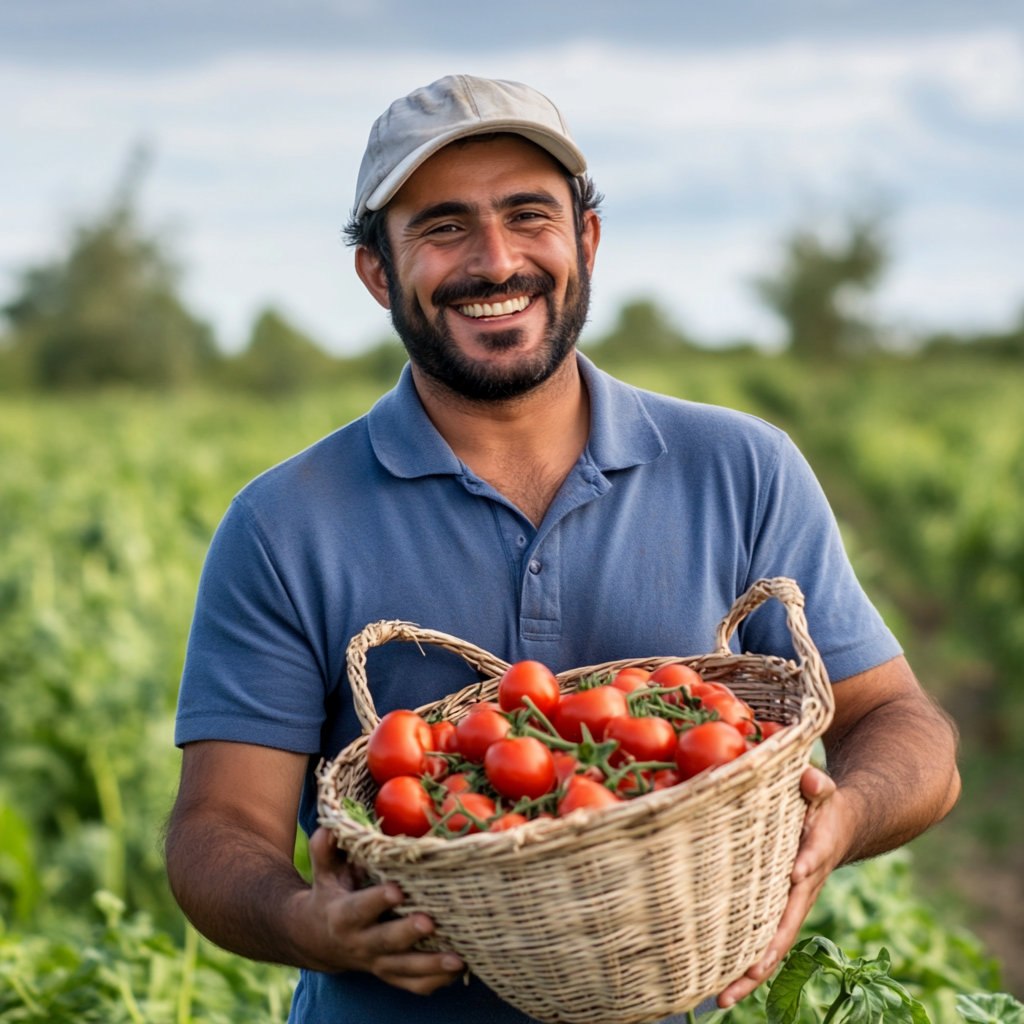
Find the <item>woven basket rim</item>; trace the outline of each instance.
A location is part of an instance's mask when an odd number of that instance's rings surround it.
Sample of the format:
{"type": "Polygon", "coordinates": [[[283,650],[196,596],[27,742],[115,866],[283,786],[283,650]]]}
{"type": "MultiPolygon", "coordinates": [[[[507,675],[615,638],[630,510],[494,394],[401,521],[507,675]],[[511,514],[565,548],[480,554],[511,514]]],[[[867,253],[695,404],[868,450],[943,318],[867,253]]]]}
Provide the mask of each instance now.
{"type": "Polygon", "coordinates": [[[365,746],[368,721],[377,716],[365,680],[365,649],[392,639],[423,640],[453,649],[471,663],[501,670],[461,690],[415,709],[421,715],[443,704],[479,694],[497,682],[507,663],[463,640],[394,619],[370,624],[350,642],[349,651],[361,653],[348,668],[354,696],[361,693],[370,708],[356,708],[364,722],[364,734],[317,768],[319,822],[350,841],[373,840],[375,863],[443,860],[481,849],[496,853],[532,845],[565,832],[605,831],[608,826],[626,826],[684,802],[692,803],[710,791],[720,793],[742,786],[745,780],[792,745],[809,745],[827,729],[835,707],[821,657],[809,636],[803,612],[803,595],[794,580],[783,577],[758,581],[736,601],[717,629],[717,652],[687,657],[662,656],[625,659],[567,670],[555,676],[561,686],[589,674],[635,665],[680,664],[704,667],[733,665],[738,668],[760,665],[804,683],[794,696],[800,698],[797,721],[731,762],[673,786],[600,809],[580,809],[565,817],[534,819],[515,829],[496,833],[482,832],[451,839],[432,837],[387,836],[348,817],[336,799],[337,774],[356,763],[345,755],[358,755],[360,743],[365,746]],[[771,596],[786,605],[788,623],[801,662],[772,655],[734,654],[727,645],[739,621],[771,596]],[[360,688],[352,680],[353,668],[364,670],[360,688]]]}

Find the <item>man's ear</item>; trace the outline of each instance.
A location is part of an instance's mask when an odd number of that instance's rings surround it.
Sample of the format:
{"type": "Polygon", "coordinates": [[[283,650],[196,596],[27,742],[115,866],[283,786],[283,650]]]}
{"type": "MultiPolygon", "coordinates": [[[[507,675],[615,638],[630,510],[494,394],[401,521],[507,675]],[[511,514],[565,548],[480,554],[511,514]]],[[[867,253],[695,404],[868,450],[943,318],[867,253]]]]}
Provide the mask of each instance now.
{"type": "Polygon", "coordinates": [[[584,215],[584,228],[581,240],[585,260],[589,273],[592,277],[593,274],[597,249],[600,242],[602,225],[599,215],[594,210],[587,210],[584,215]]]}
{"type": "Polygon", "coordinates": [[[355,267],[357,274],[369,292],[383,308],[390,309],[390,304],[386,272],[382,261],[365,246],[359,245],[355,252],[355,267]]]}

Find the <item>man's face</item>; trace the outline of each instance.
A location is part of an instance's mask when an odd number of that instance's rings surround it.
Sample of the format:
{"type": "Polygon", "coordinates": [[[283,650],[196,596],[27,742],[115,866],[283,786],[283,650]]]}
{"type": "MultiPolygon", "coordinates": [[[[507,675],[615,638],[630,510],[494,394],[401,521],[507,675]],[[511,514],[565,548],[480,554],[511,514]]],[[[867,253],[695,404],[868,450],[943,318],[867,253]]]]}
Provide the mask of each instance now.
{"type": "Polygon", "coordinates": [[[388,206],[387,223],[395,270],[386,284],[392,319],[415,364],[429,376],[458,393],[475,400],[497,400],[523,394],[549,378],[571,352],[586,319],[590,276],[599,230],[596,215],[588,214],[582,239],[577,237],[569,187],[557,163],[542,149],[517,136],[501,136],[496,139],[446,147],[421,165],[388,206]]]}

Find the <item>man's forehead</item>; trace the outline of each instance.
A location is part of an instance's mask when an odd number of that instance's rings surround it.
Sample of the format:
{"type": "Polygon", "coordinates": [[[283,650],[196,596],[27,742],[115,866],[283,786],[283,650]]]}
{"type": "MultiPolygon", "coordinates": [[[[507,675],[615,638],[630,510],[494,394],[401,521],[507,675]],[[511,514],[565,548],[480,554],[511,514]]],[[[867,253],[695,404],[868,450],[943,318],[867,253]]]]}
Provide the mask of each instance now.
{"type": "Polygon", "coordinates": [[[505,204],[508,198],[516,194],[545,194],[560,205],[569,201],[570,197],[565,171],[557,161],[539,146],[520,136],[502,134],[457,140],[430,157],[405,182],[390,205],[407,213],[442,203],[459,203],[478,209],[485,205],[505,204]]]}

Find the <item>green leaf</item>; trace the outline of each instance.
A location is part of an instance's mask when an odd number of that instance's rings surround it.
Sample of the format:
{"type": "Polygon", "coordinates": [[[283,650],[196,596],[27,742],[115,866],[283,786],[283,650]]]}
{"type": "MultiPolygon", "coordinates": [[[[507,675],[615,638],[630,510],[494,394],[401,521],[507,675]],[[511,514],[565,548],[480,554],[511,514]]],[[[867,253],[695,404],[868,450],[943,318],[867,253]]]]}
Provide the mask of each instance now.
{"type": "Polygon", "coordinates": [[[342,806],[344,811],[350,818],[358,823],[379,831],[379,826],[377,821],[365,806],[352,798],[346,796],[342,798],[342,806]]]}
{"type": "Polygon", "coordinates": [[[981,993],[974,995],[958,995],[956,999],[957,1010],[963,1018],[972,1024],[1024,1024],[1024,1005],[1008,993],[981,993]]]}
{"type": "Polygon", "coordinates": [[[780,972],[772,984],[766,1004],[767,1024],[794,1024],[799,1014],[801,998],[804,986],[821,968],[816,959],[805,951],[797,950],[790,954],[780,972]]]}

